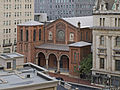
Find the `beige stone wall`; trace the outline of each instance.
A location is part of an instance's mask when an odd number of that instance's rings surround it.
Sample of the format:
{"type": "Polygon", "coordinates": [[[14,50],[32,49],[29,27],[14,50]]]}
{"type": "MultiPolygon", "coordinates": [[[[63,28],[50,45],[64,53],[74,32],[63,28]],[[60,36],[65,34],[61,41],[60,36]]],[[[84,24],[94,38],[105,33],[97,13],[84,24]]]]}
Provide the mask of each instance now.
{"type": "Polygon", "coordinates": [[[114,49],[119,49],[120,47],[117,47],[115,43],[115,38],[118,36],[120,36],[120,30],[118,31],[112,30],[114,31],[108,30],[94,30],[93,33],[93,70],[96,70],[96,72],[106,73],[110,73],[115,74],[116,72],[116,76],[118,74],[120,74],[120,72],[116,71],[115,70],[115,60],[120,60],[120,57],[114,57],[115,54],[113,53],[115,52],[114,49]],[[104,58],[105,60],[105,65],[104,69],[100,69],[100,58],[104,58]],[[107,50],[106,51],[104,54],[105,55],[99,55],[98,56],[99,52],[98,48],[102,48],[107,50]],[[101,46],[100,43],[100,36],[103,35],[105,40],[104,45],[101,46]]]}
{"type": "Polygon", "coordinates": [[[93,25],[96,26],[100,26],[100,18],[103,18],[101,19],[105,18],[105,26],[111,27],[115,27],[115,18],[117,18],[117,27],[118,25],[118,21],[119,15],[113,15],[115,14],[111,15],[94,15],[93,20],[94,18],[93,23],[93,25]]]}
{"type": "Polygon", "coordinates": [[[17,29],[15,32],[15,28],[17,28],[17,24],[22,23],[29,20],[34,20],[34,0],[16,0],[16,3],[15,0],[1,0],[0,7],[0,53],[4,52],[5,49],[10,49],[10,52],[14,52],[16,47],[16,45],[14,45],[14,44],[15,39],[17,43],[17,29]],[[10,45],[8,46],[3,47],[3,40],[5,40],[5,45],[8,44],[10,45]],[[12,43],[12,45],[10,44],[8,43],[12,43]],[[29,4],[29,9],[28,7],[29,4]],[[10,29],[10,33],[9,31],[10,29]],[[25,2],[26,1],[28,2],[25,2]]]}

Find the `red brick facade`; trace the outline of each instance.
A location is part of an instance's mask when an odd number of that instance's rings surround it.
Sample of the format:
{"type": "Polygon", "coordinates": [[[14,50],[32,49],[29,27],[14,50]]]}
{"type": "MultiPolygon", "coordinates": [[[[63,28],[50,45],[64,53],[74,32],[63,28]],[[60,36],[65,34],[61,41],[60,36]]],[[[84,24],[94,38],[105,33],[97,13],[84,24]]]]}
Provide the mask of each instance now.
{"type": "Polygon", "coordinates": [[[87,28],[78,28],[61,19],[59,19],[51,23],[44,27],[43,25],[33,26],[18,26],[17,30],[17,52],[25,55],[25,62],[32,62],[37,64],[43,67],[49,68],[53,68],[57,70],[58,72],[62,67],[64,71],[65,70],[69,70],[69,73],[73,75],[74,75],[74,66],[79,66],[79,62],[81,61],[83,57],[86,57],[89,53],[90,55],[91,47],[92,46],[78,47],[69,47],[69,50],[58,50],[56,49],[54,50],[50,48],[49,49],[41,48],[36,47],[39,46],[43,44],[66,45],[77,42],[81,41],[92,42],[92,33],[91,29],[87,28]],[[27,29],[29,33],[28,37],[29,37],[27,42],[26,40],[26,31],[27,29]],[[36,30],[36,39],[34,42],[34,30],[36,30]],[[21,30],[23,30],[23,40],[21,40],[21,30]],[[39,31],[41,28],[41,40],[39,40],[40,34],[39,36],[39,31]]]}
{"type": "Polygon", "coordinates": [[[44,32],[43,29],[43,25],[41,26],[27,26],[29,27],[23,26],[18,26],[17,29],[17,52],[22,54],[26,56],[25,57],[24,62],[33,62],[34,64],[34,58],[35,60],[34,56],[35,58],[35,46],[38,45],[42,44],[44,42],[43,33],[44,32]],[[36,30],[36,36],[37,36],[35,41],[33,41],[33,31],[36,30]],[[41,29],[41,40],[39,40],[39,29],[41,29]],[[26,41],[26,30],[28,30],[28,41],[26,41]],[[21,30],[23,30],[23,40],[21,40],[21,30]]]}

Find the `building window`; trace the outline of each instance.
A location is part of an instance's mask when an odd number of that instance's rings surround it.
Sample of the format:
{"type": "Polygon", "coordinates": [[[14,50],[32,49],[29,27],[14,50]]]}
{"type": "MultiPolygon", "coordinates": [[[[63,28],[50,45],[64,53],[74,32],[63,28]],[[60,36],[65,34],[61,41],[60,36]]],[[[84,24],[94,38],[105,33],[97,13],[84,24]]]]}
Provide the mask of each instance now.
{"type": "Polygon", "coordinates": [[[69,41],[70,40],[72,43],[74,40],[74,33],[70,33],[69,41]]]}
{"type": "Polygon", "coordinates": [[[105,26],[105,18],[103,18],[103,26],[105,26]]]}
{"type": "Polygon", "coordinates": [[[101,10],[103,10],[104,6],[105,5],[101,5],[101,10]]]}
{"type": "Polygon", "coordinates": [[[86,40],[88,40],[88,32],[86,32],[86,40]]]}
{"type": "Polygon", "coordinates": [[[120,46],[120,36],[119,36],[117,37],[116,38],[116,46],[120,46]]]}
{"type": "Polygon", "coordinates": [[[117,18],[115,18],[115,26],[117,26],[117,18]]]}
{"type": "Polygon", "coordinates": [[[11,69],[11,62],[7,62],[7,69],[11,69]]]}
{"type": "Polygon", "coordinates": [[[52,32],[50,31],[49,30],[49,35],[48,40],[52,40],[53,38],[52,32]]]}
{"type": "Polygon", "coordinates": [[[100,18],[100,26],[102,26],[102,18],[100,18]]]}
{"type": "Polygon", "coordinates": [[[22,53],[23,48],[21,43],[20,46],[20,50],[22,53]]]}
{"type": "Polygon", "coordinates": [[[76,62],[76,56],[77,56],[76,52],[74,52],[74,62],[76,62]]]}
{"type": "Polygon", "coordinates": [[[22,28],[20,32],[21,36],[20,34],[21,38],[20,40],[23,41],[23,31],[22,28]]]}
{"type": "Polygon", "coordinates": [[[81,41],[82,39],[82,31],[81,33],[81,41]]]}
{"type": "Polygon", "coordinates": [[[65,41],[65,34],[64,30],[59,30],[57,33],[57,41],[65,41]]]}
{"type": "Polygon", "coordinates": [[[119,6],[119,4],[116,4],[116,10],[118,10],[119,6]]]}
{"type": "Polygon", "coordinates": [[[101,36],[100,39],[100,45],[104,45],[104,36],[101,36]]]}
{"type": "Polygon", "coordinates": [[[115,69],[116,71],[120,71],[120,60],[115,60],[115,69]]]}
{"type": "Polygon", "coordinates": [[[120,27],[120,17],[118,20],[118,27],[120,27]]]}
{"type": "Polygon", "coordinates": [[[120,51],[117,51],[114,53],[119,55],[120,53],[120,51]]]}
{"type": "Polygon", "coordinates": [[[26,41],[28,41],[28,39],[29,35],[28,30],[26,30],[26,41]]]}
{"type": "Polygon", "coordinates": [[[101,50],[100,48],[99,53],[104,53],[106,51],[102,49],[101,50]]]}
{"type": "Polygon", "coordinates": [[[104,58],[100,58],[100,69],[104,69],[104,58]]]}
{"type": "Polygon", "coordinates": [[[41,29],[39,29],[39,42],[41,39],[41,29]]]}
{"type": "Polygon", "coordinates": [[[11,49],[9,48],[4,48],[3,53],[10,53],[11,49]]]}
{"type": "Polygon", "coordinates": [[[33,41],[36,41],[36,30],[34,30],[33,35],[33,41]]]}

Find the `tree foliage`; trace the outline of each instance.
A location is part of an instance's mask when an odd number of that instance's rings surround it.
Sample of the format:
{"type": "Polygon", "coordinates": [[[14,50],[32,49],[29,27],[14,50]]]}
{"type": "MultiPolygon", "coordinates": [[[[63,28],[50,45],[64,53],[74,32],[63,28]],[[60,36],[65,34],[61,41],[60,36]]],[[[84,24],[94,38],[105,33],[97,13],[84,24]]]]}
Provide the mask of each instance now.
{"type": "Polygon", "coordinates": [[[92,63],[92,54],[90,54],[80,62],[80,66],[78,71],[80,74],[84,74],[83,73],[88,75],[89,74],[91,73],[92,63]]]}

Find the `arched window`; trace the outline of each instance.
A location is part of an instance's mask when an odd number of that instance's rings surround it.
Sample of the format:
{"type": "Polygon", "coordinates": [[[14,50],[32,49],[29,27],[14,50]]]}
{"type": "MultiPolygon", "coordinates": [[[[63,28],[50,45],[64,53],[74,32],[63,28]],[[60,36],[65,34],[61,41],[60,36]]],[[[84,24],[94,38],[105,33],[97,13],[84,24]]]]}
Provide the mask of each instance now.
{"type": "Polygon", "coordinates": [[[20,41],[23,41],[23,29],[21,29],[20,32],[20,41]]]}
{"type": "Polygon", "coordinates": [[[104,36],[101,36],[100,39],[100,45],[104,45],[104,36]]]}
{"type": "Polygon", "coordinates": [[[28,33],[28,30],[26,30],[26,41],[28,41],[28,35],[29,37],[28,33]]]}
{"type": "Polygon", "coordinates": [[[74,40],[74,33],[71,32],[70,34],[69,41],[73,42],[74,40]]]}
{"type": "Polygon", "coordinates": [[[86,40],[88,40],[88,32],[86,32],[86,40]]]}
{"type": "Polygon", "coordinates": [[[116,38],[116,46],[120,46],[120,36],[119,36],[117,37],[116,38]]]}
{"type": "Polygon", "coordinates": [[[52,40],[53,38],[52,32],[50,30],[48,40],[52,40]]]}
{"type": "Polygon", "coordinates": [[[33,35],[33,41],[36,41],[36,30],[34,30],[33,35]]]}
{"type": "Polygon", "coordinates": [[[39,42],[41,39],[41,29],[39,29],[39,42]]]}
{"type": "Polygon", "coordinates": [[[82,31],[81,33],[81,41],[82,39],[82,31]]]}

